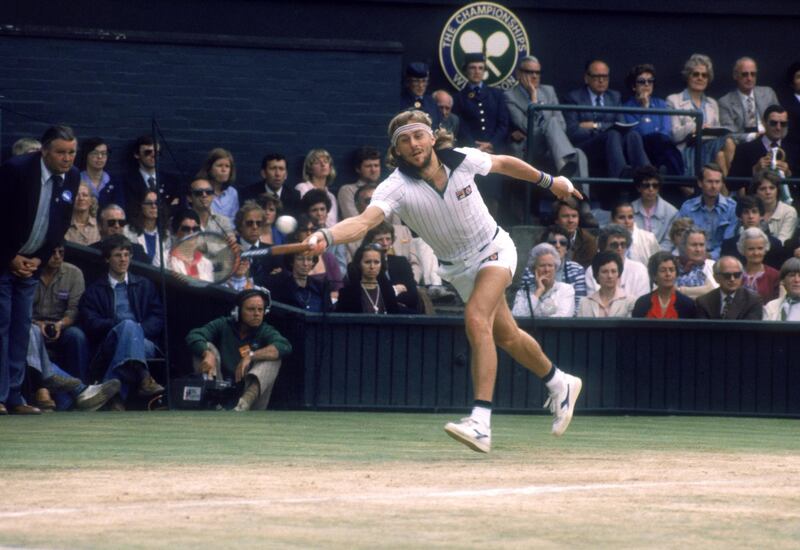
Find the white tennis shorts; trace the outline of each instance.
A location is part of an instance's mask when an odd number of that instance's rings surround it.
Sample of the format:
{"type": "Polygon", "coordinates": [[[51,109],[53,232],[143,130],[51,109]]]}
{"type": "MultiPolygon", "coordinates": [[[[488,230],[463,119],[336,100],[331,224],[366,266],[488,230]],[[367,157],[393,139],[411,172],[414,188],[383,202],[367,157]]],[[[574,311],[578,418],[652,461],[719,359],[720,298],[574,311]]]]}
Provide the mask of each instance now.
{"type": "Polygon", "coordinates": [[[512,278],[515,272],[517,264],[517,252],[513,241],[507,232],[498,227],[498,232],[494,239],[480,252],[465,260],[439,266],[438,272],[441,277],[451,283],[457,291],[465,304],[471,296],[478,273],[482,269],[489,266],[498,266],[508,269],[512,278]]]}

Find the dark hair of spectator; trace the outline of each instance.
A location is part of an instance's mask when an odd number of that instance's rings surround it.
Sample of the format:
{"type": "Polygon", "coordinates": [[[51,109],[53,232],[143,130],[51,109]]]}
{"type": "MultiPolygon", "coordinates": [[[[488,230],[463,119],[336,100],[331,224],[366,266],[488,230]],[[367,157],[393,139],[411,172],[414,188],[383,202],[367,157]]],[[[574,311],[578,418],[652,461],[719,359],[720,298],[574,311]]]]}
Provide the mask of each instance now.
{"type": "Polygon", "coordinates": [[[368,183],[358,188],[355,193],[354,197],[354,201],[356,204],[359,202],[361,195],[365,192],[369,190],[373,190],[377,188],[377,184],[372,183],[368,183]]]}
{"type": "Polygon", "coordinates": [[[262,209],[266,210],[267,204],[273,204],[275,208],[277,216],[279,215],[283,207],[282,201],[273,194],[264,192],[258,195],[257,199],[255,201],[262,209]]]}
{"type": "Polygon", "coordinates": [[[649,276],[652,284],[655,284],[656,279],[660,266],[665,262],[672,262],[677,272],[678,271],[677,258],[671,252],[665,251],[660,251],[655,253],[649,258],[647,266],[649,276]]]}
{"type": "Polygon", "coordinates": [[[623,263],[620,257],[615,253],[607,251],[603,251],[596,254],[592,261],[592,268],[593,276],[599,284],[599,274],[601,267],[602,267],[609,263],[615,263],[618,268],[618,275],[621,276],[623,271],[623,263]]]}
{"type": "Polygon", "coordinates": [[[787,112],[784,107],[778,104],[772,104],[765,109],[763,117],[764,121],[768,120],[769,116],[773,113],[782,114],[787,112]]]}
{"type": "Polygon", "coordinates": [[[636,79],[642,74],[647,73],[652,74],[655,80],[656,74],[655,69],[653,65],[645,63],[636,65],[630,70],[626,77],[625,83],[629,90],[634,88],[636,79]]]}
{"type": "Polygon", "coordinates": [[[393,243],[395,239],[395,230],[392,224],[386,221],[384,221],[379,224],[367,232],[362,242],[365,244],[369,244],[373,242],[376,236],[382,234],[390,233],[393,243]]]}
{"type": "MultiPolygon", "coordinates": [[[[293,262],[297,256],[303,256],[307,254],[301,253],[295,254],[287,254],[283,255],[283,266],[288,272],[293,272],[293,262]]],[[[313,266],[316,266],[319,261],[320,257],[319,255],[312,256],[313,260],[313,266]]]]}
{"type": "Polygon", "coordinates": [[[723,171],[719,165],[715,162],[709,162],[704,164],[698,177],[698,181],[703,181],[705,176],[705,172],[708,171],[719,172],[722,176],[723,181],[724,177],[723,171]]]}
{"type": "Polygon", "coordinates": [[[102,253],[104,259],[109,259],[114,249],[121,248],[132,252],[132,243],[128,238],[120,234],[116,234],[105,238],[101,241],[100,245],[102,253]]]}
{"type": "Polygon", "coordinates": [[[149,190],[142,195],[140,200],[133,203],[129,209],[130,213],[129,218],[129,226],[138,236],[144,233],[143,215],[142,217],[143,208],[142,204],[146,199],[147,195],[152,193],[156,195],[158,212],[158,216],[156,224],[159,235],[162,238],[166,237],[166,220],[168,220],[168,206],[160,199],[155,191],[149,190]]]}
{"type": "Polygon", "coordinates": [[[261,167],[265,171],[269,162],[276,161],[282,161],[286,162],[286,157],[279,153],[268,153],[262,158],[261,167]]]}
{"type": "Polygon", "coordinates": [[[619,201],[612,207],[611,214],[611,215],[612,220],[617,214],[619,209],[622,208],[626,207],[633,208],[631,202],[627,201],[619,201]]]}
{"type": "Polygon", "coordinates": [[[634,186],[638,187],[639,186],[646,181],[656,179],[660,187],[663,182],[662,176],[654,166],[646,165],[635,169],[633,173],[633,180],[634,186]]]}
{"type": "Polygon", "coordinates": [[[364,161],[369,160],[380,160],[381,155],[377,148],[370,146],[362,146],[355,151],[354,158],[354,168],[359,169],[364,161]]]}
{"type": "Polygon", "coordinates": [[[354,254],[352,260],[347,267],[347,272],[348,280],[356,284],[360,283],[362,275],[361,268],[361,262],[364,255],[367,251],[375,251],[379,253],[381,262],[381,267],[377,278],[379,278],[385,275],[386,267],[386,259],[385,254],[381,247],[375,243],[370,243],[372,242],[361,245],[354,254]]]}
{"type": "Polygon", "coordinates": [[[560,212],[560,210],[564,205],[578,212],[580,217],[580,207],[577,201],[574,197],[568,197],[565,199],[559,199],[554,201],[552,207],[553,215],[557,218],[560,212]]]}
{"type": "Polygon", "coordinates": [[[794,76],[800,69],[800,61],[794,61],[788,68],[785,77],[785,83],[790,87],[788,88],[793,89],[794,80],[794,76]]]}
{"type": "Polygon", "coordinates": [[[332,205],[330,198],[325,190],[319,189],[311,189],[301,198],[301,209],[307,213],[313,205],[320,203],[324,203],[328,212],[330,212],[332,205]]]}
{"type": "Polygon", "coordinates": [[[86,170],[88,154],[101,145],[106,145],[109,153],[111,152],[110,148],[104,139],[100,137],[91,137],[82,141],[79,148],[77,165],[80,170],[86,170]]]}
{"type": "Polygon", "coordinates": [[[71,127],[64,125],[57,125],[50,127],[45,131],[40,140],[42,145],[42,149],[47,149],[52,141],[57,140],[61,140],[69,142],[77,140],[71,127]]]}
{"type": "Polygon", "coordinates": [[[776,172],[769,170],[762,170],[755,174],[748,188],[748,194],[752,195],[756,194],[763,181],[768,181],[773,184],[776,188],[780,186],[782,180],[776,172]]]}
{"type": "Polygon", "coordinates": [[[180,212],[172,217],[171,224],[171,229],[173,234],[177,234],[183,221],[187,219],[191,219],[195,221],[200,226],[200,218],[198,214],[193,210],[188,209],[180,212]]]}
{"type": "Polygon", "coordinates": [[[757,208],[762,217],[765,213],[765,207],[760,197],[753,195],[747,195],[738,198],[736,204],[735,213],[737,217],[741,217],[743,213],[752,209],[757,208]]]}
{"type": "Polygon", "coordinates": [[[208,154],[203,164],[196,177],[207,179],[212,183],[215,181],[211,173],[212,167],[218,160],[227,159],[230,163],[230,172],[229,179],[225,182],[219,182],[224,190],[234,183],[235,183],[236,175],[235,161],[231,152],[223,148],[218,147],[211,150],[208,154]]]}

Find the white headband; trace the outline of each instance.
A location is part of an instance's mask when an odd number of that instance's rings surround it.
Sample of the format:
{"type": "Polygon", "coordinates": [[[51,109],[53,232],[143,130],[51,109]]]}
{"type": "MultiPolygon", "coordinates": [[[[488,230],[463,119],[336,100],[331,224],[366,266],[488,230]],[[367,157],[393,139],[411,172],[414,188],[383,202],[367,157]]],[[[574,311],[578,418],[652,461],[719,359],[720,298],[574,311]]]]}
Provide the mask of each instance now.
{"type": "Polygon", "coordinates": [[[434,135],[432,129],[426,124],[418,122],[415,122],[398,127],[393,133],[391,140],[392,146],[395,147],[399,138],[401,134],[408,132],[419,130],[423,130],[427,131],[432,138],[434,135]]]}

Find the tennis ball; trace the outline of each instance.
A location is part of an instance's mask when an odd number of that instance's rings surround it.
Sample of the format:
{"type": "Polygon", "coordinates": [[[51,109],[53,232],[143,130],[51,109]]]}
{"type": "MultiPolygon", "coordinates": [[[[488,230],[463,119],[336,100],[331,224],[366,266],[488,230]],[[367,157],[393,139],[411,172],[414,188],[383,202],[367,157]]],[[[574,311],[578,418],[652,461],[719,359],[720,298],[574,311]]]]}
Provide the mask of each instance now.
{"type": "Polygon", "coordinates": [[[297,221],[294,217],[287,215],[283,215],[278,217],[275,223],[276,228],[284,235],[288,235],[292,233],[296,230],[297,226],[297,221]]]}

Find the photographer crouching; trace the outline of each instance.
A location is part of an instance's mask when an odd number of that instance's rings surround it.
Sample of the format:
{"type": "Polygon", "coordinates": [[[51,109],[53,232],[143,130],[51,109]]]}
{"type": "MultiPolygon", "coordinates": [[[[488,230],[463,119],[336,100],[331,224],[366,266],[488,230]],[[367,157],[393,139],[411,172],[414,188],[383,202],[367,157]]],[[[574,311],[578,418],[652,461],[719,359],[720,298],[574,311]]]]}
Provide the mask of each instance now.
{"type": "Polygon", "coordinates": [[[280,359],[293,351],[291,345],[277,330],[266,323],[264,318],[271,305],[270,292],[264,289],[247,289],[237,295],[237,307],[233,315],[217,318],[202,327],[191,330],[186,337],[186,342],[194,357],[194,369],[205,377],[214,379],[232,378],[237,384],[243,381],[243,392],[235,408],[236,411],[265,410],[281,365],[280,359]]]}

